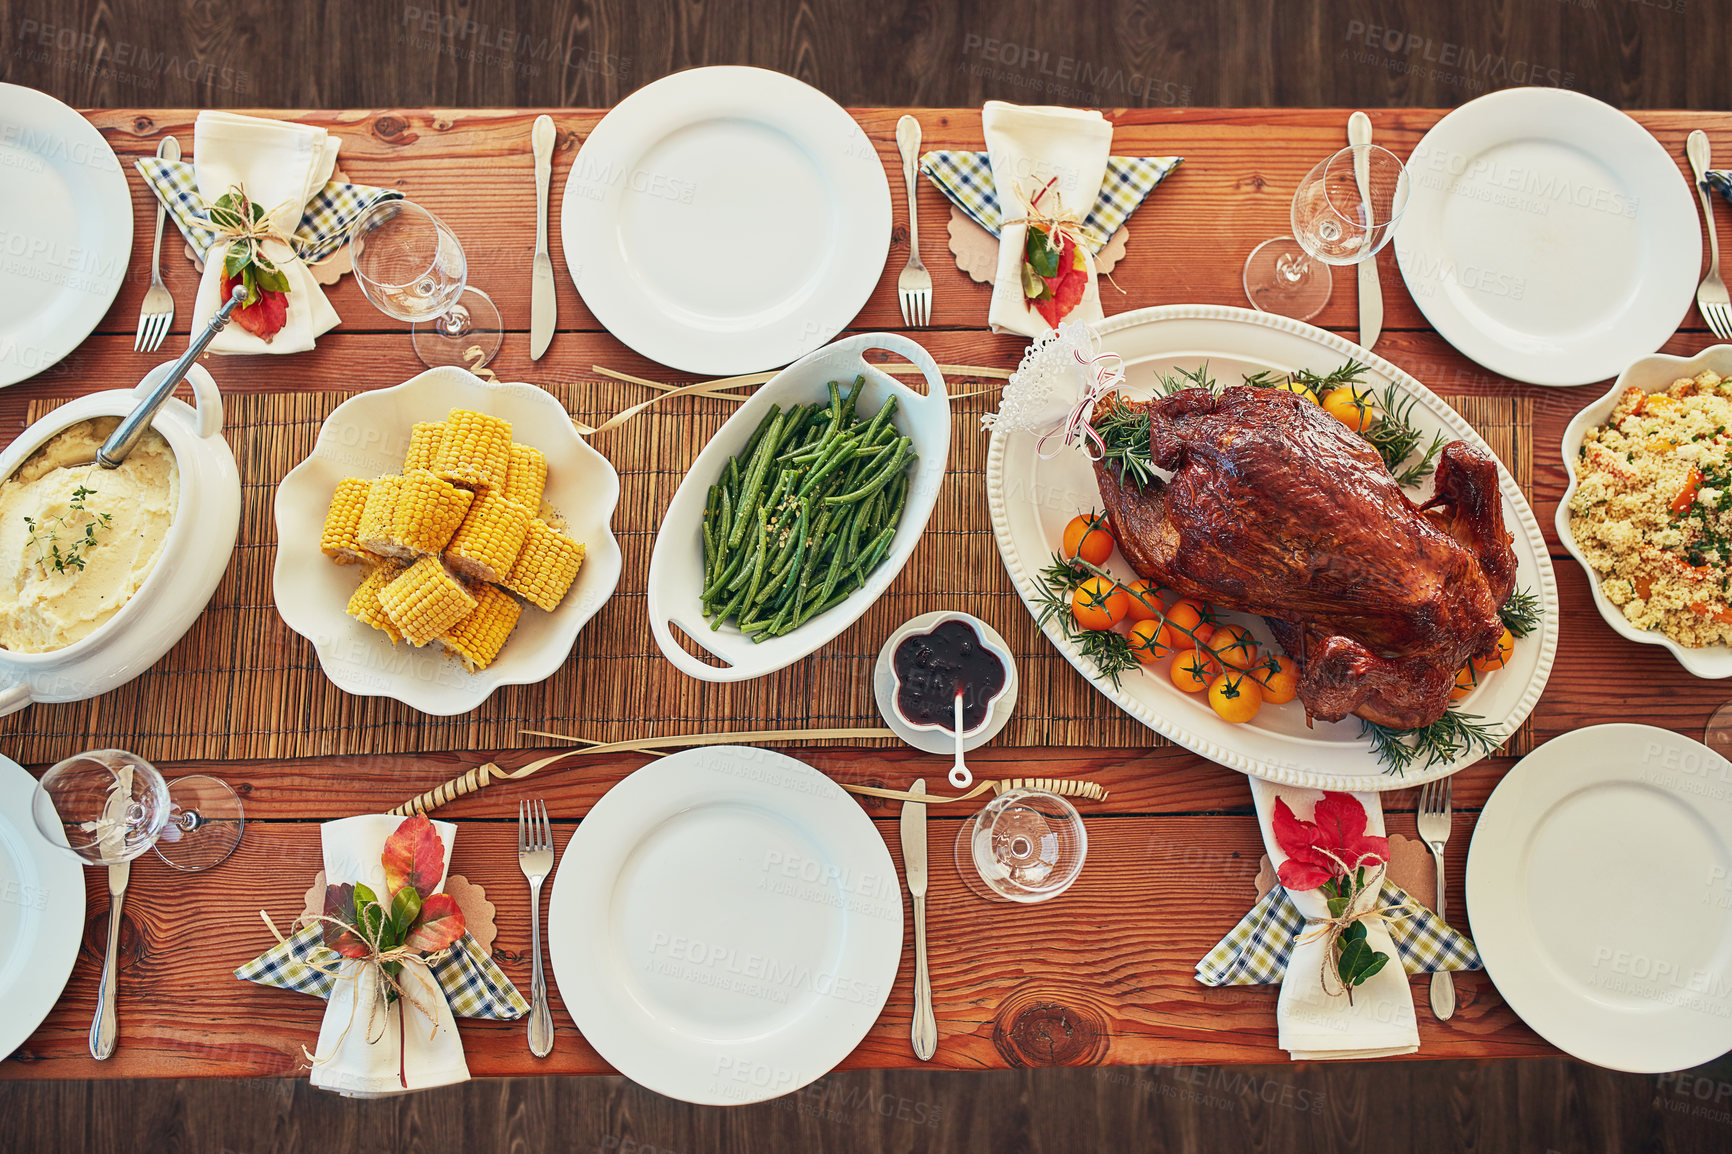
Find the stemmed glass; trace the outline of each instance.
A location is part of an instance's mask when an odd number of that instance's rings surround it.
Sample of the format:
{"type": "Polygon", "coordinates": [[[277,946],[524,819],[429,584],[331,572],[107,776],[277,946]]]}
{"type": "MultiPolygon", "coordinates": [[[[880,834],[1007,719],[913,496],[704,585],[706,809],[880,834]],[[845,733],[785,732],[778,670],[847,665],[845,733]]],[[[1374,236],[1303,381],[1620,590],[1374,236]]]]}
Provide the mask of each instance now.
{"type": "Polygon", "coordinates": [[[1376,145],[1349,146],[1316,165],[1305,177],[1294,194],[1291,209],[1293,236],[1267,240],[1250,253],[1243,274],[1244,289],[1254,308],[1304,321],[1318,314],[1333,291],[1329,265],[1353,265],[1372,258],[1390,240],[1409,199],[1408,175],[1399,157],[1376,145]]]}
{"type": "Polygon", "coordinates": [[[375,201],[353,224],[349,239],[355,279],[371,303],[390,317],[410,322],[414,349],[425,365],[477,368],[491,360],[502,344],[502,324],[499,310],[486,293],[467,284],[467,258],[451,228],[426,209],[405,199],[375,201]],[[468,353],[477,346],[483,354],[478,364],[468,353]]]}
{"type": "Polygon", "coordinates": [[[1045,790],[1011,789],[993,799],[972,820],[962,822],[955,845],[956,864],[966,886],[977,895],[992,900],[1031,904],[1053,899],[1069,888],[1078,875],[1086,858],[1087,834],[1077,810],[1062,796],[1045,790]]]}
{"type": "Polygon", "coordinates": [[[168,864],[187,873],[207,869],[225,860],[239,844],[245,823],[241,800],[226,783],[205,775],[190,775],[168,782],[151,763],[125,750],[105,749],[81,753],[62,761],[43,774],[33,794],[32,809],[36,828],[53,844],[66,848],[90,865],[109,866],[131,861],[153,847],[168,864]]]}

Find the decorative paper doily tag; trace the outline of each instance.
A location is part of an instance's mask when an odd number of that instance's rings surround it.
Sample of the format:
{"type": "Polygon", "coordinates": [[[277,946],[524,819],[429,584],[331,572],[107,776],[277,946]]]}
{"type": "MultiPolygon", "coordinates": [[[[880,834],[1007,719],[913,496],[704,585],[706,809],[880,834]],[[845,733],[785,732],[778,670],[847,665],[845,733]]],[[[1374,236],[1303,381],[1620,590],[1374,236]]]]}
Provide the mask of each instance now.
{"type": "MultiPolygon", "coordinates": [[[[1431,909],[1435,893],[1435,867],[1430,851],[1424,844],[1397,834],[1389,835],[1390,853],[1390,865],[1387,877],[1411,896],[1416,903],[1431,909]]],[[[1259,899],[1277,884],[1277,875],[1268,855],[1263,855],[1254,883],[1259,899]]]]}
{"type": "MultiPolygon", "coordinates": [[[[497,935],[496,906],[487,899],[483,887],[470,882],[461,875],[448,875],[443,891],[450,895],[463,913],[465,926],[485,954],[490,954],[497,935]]],[[[315,876],[312,884],[305,895],[302,919],[309,919],[321,915],[327,886],[325,873],[321,870],[315,876]]]]}
{"type": "MultiPolygon", "coordinates": [[[[352,261],[348,246],[345,242],[330,256],[317,264],[309,265],[308,269],[316,282],[324,286],[335,285],[342,276],[353,271],[352,261]]],[[[183,251],[185,256],[202,277],[204,270],[204,263],[192,245],[183,239],[183,251]]],[[[334,170],[331,179],[339,181],[348,180],[339,170],[334,170]]]]}
{"type": "MultiPolygon", "coordinates": [[[[948,224],[949,246],[959,269],[979,283],[991,284],[995,277],[1000,242],[960,209],[952,205],[948,224]]],[[[1128,238],[1128,226],[1120,226],[1095,257],[1097,275],[1108,275],[1125,254],[1128,238]]]]}

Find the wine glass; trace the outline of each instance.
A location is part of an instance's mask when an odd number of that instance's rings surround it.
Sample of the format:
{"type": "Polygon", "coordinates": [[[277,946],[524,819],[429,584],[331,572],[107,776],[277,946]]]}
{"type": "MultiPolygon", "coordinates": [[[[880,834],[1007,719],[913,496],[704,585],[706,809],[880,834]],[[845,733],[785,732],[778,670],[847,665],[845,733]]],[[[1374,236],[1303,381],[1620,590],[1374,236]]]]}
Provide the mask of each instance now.
{"type": "Polygon", "coordinates": [[[81,753],[61,761],[44,774],[33,793],[32,810],[36,827],[51,843],[67,849],[90,865],[109,866],[128,862],[152,848],[172,867],[189,872],[207,869],[226,859],[239,844],[245,823],[241,800],[223,781],[204,775],[190,775],[167,782],[150,762],[124,750],[104,749],[81,753]]]}
{"type": "Polygon", "coordinates": [[[1066,798],[1046,790],[1011,789],[991,800],[972,820],[964,821],[956,839],[955,856],[964,883],[971,891],[990,900],[1032,904],[1056,898],[1073,884],[1086,858],[1087,834],[1079,814],[1066,798]]]}
{"type": "Polygon", "coordinates": [[[1254,308],[1304,321],[1318,314],[1333,291],[1329,265],[1353,265],[1372,258],[1389,240],[1408,202],[1409,184],[1404,164],[1392,152],[1375,145],[1347,146],[1315,166],[1305,177],[1294,194],[1291,210],[1293,236],[1267,240],[1250,253],[1243,274],[1244,289],[1254,308]]]}
{"type": "Polygon", "coordinates": [[[405,199],[378,200],[354,221],[349,239],[354,276],[366,297],[383,313],[411,323],[412,339],[417,356],[429,367],[450,366],[478,368],[490,361],[500,348],[503,334],[499,310],[484,292],[467,284],[467,258],[451,228],[426,209],[405,199]],[[482,357],[477,363],[469,350],[479,347],[482,357]]]}

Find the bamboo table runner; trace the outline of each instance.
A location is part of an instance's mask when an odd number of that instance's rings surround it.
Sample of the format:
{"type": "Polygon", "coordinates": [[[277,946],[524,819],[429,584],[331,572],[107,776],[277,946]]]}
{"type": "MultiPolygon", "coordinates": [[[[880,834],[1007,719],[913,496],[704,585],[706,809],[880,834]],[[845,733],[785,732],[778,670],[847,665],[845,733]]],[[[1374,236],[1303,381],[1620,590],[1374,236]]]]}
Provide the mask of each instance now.
{"type": "MultiPolygon", "coordinates": [[[[736,407],[722,400],[688,395],[659,405],[593,441],[621,473],[621,499],[612,525],[623,552],[624,569],[617,592],[580,633],[572,658],[542,684],[503,687],[472,713],[446,718],[428,716],[390,699],[347,695],[324,677],[311,644],[287,628],[275,608],[271,589],[276,537],[273,509],[276,484],[312,450],[322,420],[352,392],[235,393],[225,397],[226,429],[243,480],[242,517],[235,555],[209,606],[181,642],[150,671],[122,688],[84,702],[36,705],[0,723],[0,737],[13,757],[27,764],[54,762],[76,748],[123,746],[150,760],[219,760],[508,749],[541,743],[519,733],[526,728],[578,734],[601,741],[698,732],[786,727],[791,716],[814,728],[881,725],[871,694],[873,664],[882,642],[903,620],[936,609],[967,609],[999,630],[1015,654],[1021,684],[1016,712],[994,744],[1017,747],[1074,746],[1132,749],[1166,743],[1095,690],[1034,626],[998,556],[985,501],[984,466],[988,441],[978,417],[998,404],[992,390],[955,401],[949,472],[928,527],[903,573],[861,619],[817,653],[773,675],[738,684],[707,684],[682,675],[660,656],[647,624],[645,580],[660,516],[696,455],[736,407]]],[[[1532,400],[1526,397],[1446,397],[1480,433],[1532,497],[1532,400]]],[[[617,382],[586,381],[548,387],[576,417],[596,425],[620,405],[617,382]]],[[[1533,745],[1525,724],[1505,751],[1525,754],[1533,745]]],[[[43,398],[30,403],[31,421],[61,403],[43,398]]],[[[987,383],[956,376],[955,392],[975,392],[987,383]]]]}

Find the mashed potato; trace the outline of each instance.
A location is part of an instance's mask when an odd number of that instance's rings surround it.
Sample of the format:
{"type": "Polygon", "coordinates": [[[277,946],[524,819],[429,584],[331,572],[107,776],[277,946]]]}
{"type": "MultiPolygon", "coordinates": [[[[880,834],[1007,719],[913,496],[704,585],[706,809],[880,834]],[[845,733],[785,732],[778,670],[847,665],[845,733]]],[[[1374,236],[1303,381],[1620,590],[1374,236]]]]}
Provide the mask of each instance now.
{"type": "Polygon", "coordinates": [[[0,485],[0,648],[25,654],[59,650],[89,635],[112,617],[139,589],[158,561],[179,502],[178,467],[172,450],[159,433],[148,429],[117,470],[71,463],[89,459],[119,422],[115,416],[77,423],[55,436],[0,485]]]}

